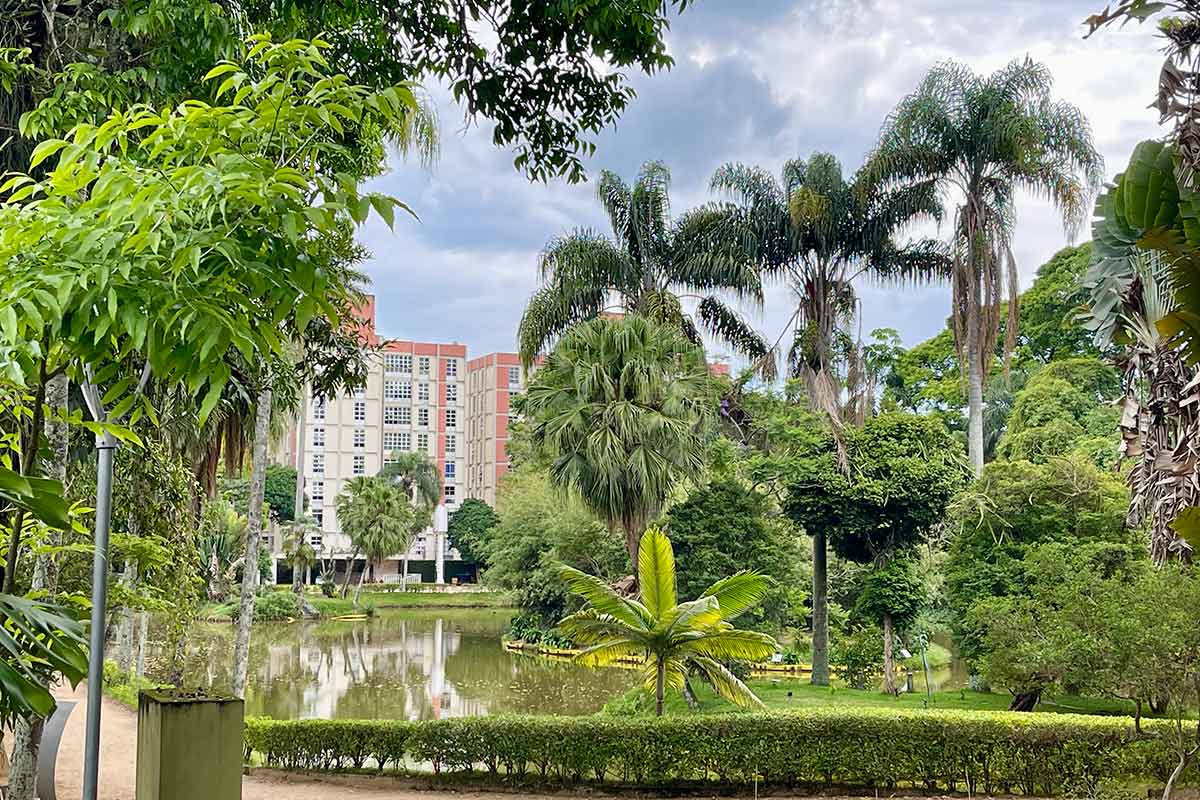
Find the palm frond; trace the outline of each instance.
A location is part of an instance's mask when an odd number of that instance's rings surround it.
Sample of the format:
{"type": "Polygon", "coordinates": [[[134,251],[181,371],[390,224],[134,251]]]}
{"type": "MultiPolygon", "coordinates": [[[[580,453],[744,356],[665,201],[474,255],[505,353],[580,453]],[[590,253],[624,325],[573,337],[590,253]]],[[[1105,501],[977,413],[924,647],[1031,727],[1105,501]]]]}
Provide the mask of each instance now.
{"type": "Polygon", "coordinates": [[[749,688],[726,667],[712,658],[694,658],[692,662],[700,671],[706,680],[720,696],[738,706],[745,708],[765,708],[764,704],[749,688]]]}
{"type": "Polygon", "coordinates": [[[731,621],[759,603],[769,590],[774,581],[768,576],[750,571],[741,571],[733,575],[716,582],[703,593],[702,597],[712,597],[718,601],[724,619],[731,621]]]}
{"type": "Polygon", "coordinates": [[[648,609],[622,596],[601,579],[564,564],[556,564],[556,572],[566,584],[569,591],[582,597],[596,613],[610,616],[634,628],[648,627],[652,622],[648,609]]]}
{"type": "Polygon", "coordinates": [[[673,551],[669,538],[658,529],[650,528],[641,537],[638,556],[638,573],[639,587],[643,603],[654,617],[660,618],[676,605],[676,571],[673,551]]]}

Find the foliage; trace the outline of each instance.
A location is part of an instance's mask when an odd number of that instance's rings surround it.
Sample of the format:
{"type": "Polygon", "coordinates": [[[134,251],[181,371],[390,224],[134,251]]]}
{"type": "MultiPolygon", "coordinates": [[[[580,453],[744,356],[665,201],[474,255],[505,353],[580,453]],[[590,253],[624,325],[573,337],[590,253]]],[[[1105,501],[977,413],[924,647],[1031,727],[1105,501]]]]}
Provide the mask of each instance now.
{"type": "Polygon", "coordinates": [[[229,592],[244,559],[242,548],[248,528],[248,519],[236,511],[234,507],[222,498],[206,503],[200,524],[197,546],[203,568],[208,599],[214,602],[222,601],[229,592]]]}
{"type": "Polygon", "coordinates": [[[890,616],[898,632],[903,634],[914,624],[925,603],[925,587],[911,559],[904,557],[890,559],[886,565],[872,570],[867,576],[852,612],[853,619],[875,623],[881,622],[885,616],[890,616]]]}
{"type": "Polygon", "coordinates": [[[1111,403],[1122,391],[1116,371],[1096,358],[1067,358],[1053,362],[1035,373],[1015,396],[1005,431],[998,444],[996,452],[998,458],[1044,463],[1052,458],[1063,457],[1076,453],[1104,468],[1113,466],[1117,456],[1117,425],[1119,410],[1111,403]]]}
{"type": "Polygon", "coordinates": [[[706,444],[712,431],[716,402],[714,384],[701,351],[673,328],[656,324],[641,316],[621,319],[595,319],[571,329],[561,340],[539,369],[526,393],[525,412],[532,422],[532,439],[538,448],[553,458],[549,471],[552,483],[576,496],[607,524],[624,529],[631,563],[636,563],[640,534],[679,482],[697,477],[701,471],[706,444]]]}
{"type": "Polygon", "coordinates": [[[585,649],[575,657],[578,662],[590,666],[607,666],[632,656],[643,660],[645,687],[655,691],[658,716],[662,716],[665,690],[682,691],[689,670],[696,670],[723,697],[739,706],[761,706],[761,702],[723,662],[736,661],[757,662],[767,659],[779,646],[769,635],[735,629],[731,621],[760,603],[770,584],[770,578],[745,569],[710,585],[696,600],[678,602],[675,560],[670,540],[660,531],[651,527],[640,539],[637,568],[641,600],[627,599],[602,580],[562,564],[558,570],[571,592],[586,600],[585,608],[561,621],[559,630],[585,649]]]}
{"type": "Polygon", "coordinates": [[[613,172],[602,170],[596,183],[596,194],[610,220],[613,240],[585,228],[552,240],[540,256],[539,269],[543,285],[530,300],[519,325],[518,338],[521,360],[528,370],[537,356],[569,329],[610,309],[610,296],[617,296],[623,314],[636,314],[679,331],[698,347],[703,345],[701,330],[755,362],[767,354],[768,345],[719,295],[723,292],[736,294],[737,298],[762,303],[762,288],[757,270],[739,264],[689,263],[683,250],[688,244],[670,220],[669,171],[663,162],[644,163],[632,188],[613,172]],[[679,295],[701,295],[693,318],[686,313],[679,295]]]}
{"type": "MultiPolygon", "coordinates": [[[[1110,717],[889,709],[809,709],[793,712],[648,719],[601,717],[474,717],[425,722],[247,719],[245,747],[271,765],[296,770],[338,770],[377,764],[384,769],[402,769],[404,761],[430,762],[438,773],[474,772],[477,778],[580,784],[607,781],[657,787],[696,781],[738,784],[849,786],[887,788],[907,783],[938,791],[966,790],[971,793],[1021,793],[1038,796],[1060,795],[1106,778],[1161,780],[1170,769],[1170,756],[1161,740],[1135,738],[1127,720],[1110,717]]],[[[1166,725],[1155,721],[1150,728],[1162,731],[1166,725]]]]}
{"type": "Polygon", "coordinates": [[[956,498],[947,513],[947,527],[951,537],[945,569],[946,581],[945,594],[962,654],[970,660],[979,657],[985,650],[978,628],[970,623],[970,608],[987,598],[1024,593],[1027,581],[1026,556],[1033,545],[1055,542],[1077,547],[1090,543],[1104,543],[1125,549],[1127,555],[1138,547],[1136,535],[1126,530],[1123,519],[1128,496],[1118,476],[1096,467],[1090,459],[1078,457],[1052,459],[1041,465],[1023,461],[996,461],[986,466],[980,479],[956,498]]]}
{"type": "Polygon", "coordinates": [[[882,675],[884,651],[881,628],[873,622],[869,624],[855,626],[834,639],[831,651],[830,663],[838,672],[845,683],[852,688],[863,690],[869,689],[877,691],[882,675]]]}
{"type": "Polygon", "coordinates": [[[1032,286],[1020,295],[1019,303],[1021,320],[1015,343],[1014,362],[1017,366],[1033,363],[1047,364],[1063,358],[1084,357],[1101,357],[1109,354],[1110,348],[1097,343],[1079,315],[1087,294],[1081,283],[1091,264],[1093,243],[1087,242],[1077,246],[1063,248],[1039,267],[1032,286]]]}
{"type": "Polygon", "coordinates": [[[84,627],[73,612],[62,607],[11,595],[0,595],[0,722],[10,726],[18,718],[28,719],[49,717],[56,705],[48,687],[61,676],[74,686],[86,675],[88,661],[84,627]]]}
{"type": "Polygon", "coordinates": [[[938,521],[957,489],[963,485],[966,475],[959,448],[937,419],[890,412],[869,420],[860,428],[846,429],[843,434],[849,471],[840,469],[833,434],[802,425],[786,427],[779,433],[793,441],[791,451],[758,466],[759,474],[779,481],[787,489],[782,507],[789,518],[806,530],[825,529],[837,555],[864,563],[917,544],[938,521]]]}
{"type": "Polygon", "coordinates": [[[378,476],[399,486],[410,501],[430,509],[435,508],[442,500],[442,478],[435,461],[426,453],[421,451],[399,452],[391,453],[378,476]]]}
{"type": "Polygon", "coordinates": [[[499,520],[485,543],[483,555],[488,566],[483,576],[484,583],[492,587],[516,592],[518,605],[524,613],[535,615],[543,628],[554,626],[569,609],[567,591],[552,569],[554,562],[561,562],[610,580],[627,574],[628,555],[621,539],[592,516],[577,498],[562,498],[545,472],[525,465],[507,473],[501,481],[497,502],[499,520]]]}
{"type": "MultiPolygon", "coordinates": [[[[417,532],[429,524],[429,512],[427,508],[415,508],[403,488],[390,480],[381,476],[371,477],[361,476],[352,479],[345,484],[335,501],[336,513],[342,532],[349,537],[354,551],[366,558],[368,564],[382,561],[390,555],[408,551],[417,532]]],[[[366,571],[365,567],[360,573],[360,588],[362,577],[366,571]]]]}
{"type": "Polygon", "coordinates": [[[274,591],[258,595],[254,598],[253,618],[254,622],[271,621],[282,621],[302,617],[300,599],[295,593],[274,591]]]}
{"type": "Polygon", "coordinates": [[[485,502],[472,498],[466,500],[450,515],[447,532],[451,543],[465,561],[472,562],[487,566],[486,555],[491,533],[499,521],[499,517],[485,502]]]}
{"type": "Polygon", "coordinates": [[[1011,248],[1017,189],[1033,191],[1051,201],[1071,234],[1086,220],[1090,198],[1102,182],[1103,162],[1093,144],[1090,127],[1079,109],[1051,97],[1053,81],[1048,69],[1026,57],[984,78],[958,62],[936,64],[913,93],[902,100],[885,121],[878,143],[863,168],[862,187],[867,192],[905,189],[943,195],[951,188],[964,199],[955,211],[952,238],[952,330],[968,387],[968,450],[977,475],[984,461],[982,388],[992,364],[1000,327],[1000,312],[1005,294],[1009,300],[1003,352],[1006,356],[1015,347],[1018,325],[1018,274],[1011,248]]]}
{"type": "Polygon", "coordinates": [[[760,604],[743,616],[741,623],[772,632],[803,624],[806,579],[801,574],[803,559],[798,533],[784,520],[769,517],[766,496],[733,479],[724,482],[711,482],[692,491],[683,502],[674,504],[663,519],[676,555],[678,592],[682,597],[696,597],[720,578],[745,568],[770,577],[773,582],[760,604]]]}
{"type": "Polygon", "coordinates": [[[265,501],[269,508],[272,517],[282,523],[292,522],[296,519],[295,508],[295,498],[296,472],[295,468],[286,465],[272,464],[266,467],[266,478],[264,491],[265,501]]]}

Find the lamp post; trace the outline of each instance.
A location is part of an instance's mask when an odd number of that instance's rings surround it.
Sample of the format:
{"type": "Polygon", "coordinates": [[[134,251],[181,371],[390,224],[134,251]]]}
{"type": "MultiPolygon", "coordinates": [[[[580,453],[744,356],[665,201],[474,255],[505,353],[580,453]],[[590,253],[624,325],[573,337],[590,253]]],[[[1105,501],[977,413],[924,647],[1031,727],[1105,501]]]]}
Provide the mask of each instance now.
{"type": "Polygon", "coordinates": [[[102,703],[105,632],[108,580],[108,548],[111,514],[113,460],[117,442],[111,433],[105,432],[97,437],[97,496],[93,564],[93,578],[89,659],[87,687],[87,706],[83,787],[83,800],[96,800],[98,792],[100,729],[102,703]]]}

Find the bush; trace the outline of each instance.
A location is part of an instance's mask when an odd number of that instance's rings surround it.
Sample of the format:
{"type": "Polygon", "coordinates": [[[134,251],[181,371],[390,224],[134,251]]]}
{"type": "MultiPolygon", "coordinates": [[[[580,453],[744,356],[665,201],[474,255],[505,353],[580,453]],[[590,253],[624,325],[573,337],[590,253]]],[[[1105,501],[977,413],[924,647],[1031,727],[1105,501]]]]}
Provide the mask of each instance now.
{"type": "Polygon", "coordinates": [[[287,592],[269,592],[265,594],[256,596],[254,600],[254,621],[279,621],[301,617],[300,598],[291,592],[287,592]]]}
{"type": "MultiPolygon", "coordinates": [[[[817,784],[886,788],[904,785],[931,790],[1057,795],[1105,781],[1164,779],[1174,761],[1166,744],[1157,739],[1135,737],[1129,718],[1019,713],[880,709],[816,709],[798,712],[631,719],[604,717],[476,717],[427,722],[247,719],[246,754],[257,753],[270,765],[291,769],[324,770],[401,767],[405,758],[431,765],[435,773],[485,771],[491,775],[562,782],[611,781],[648,786],[694,782],[742,783],[757,779],[768,784],[817,784]]],[[[1153,721],[1148,728],[1166,730],[1170,723],[1153,721]]]]}
{"type": "Polygon", "coordinates": [[[849,686],[857,689],[878,688],[883,675],[882,663],[883,655],[882,629],[876,625],[864,625],[836,639],[833,643],[831,655],[831,664],[849,686]]]}

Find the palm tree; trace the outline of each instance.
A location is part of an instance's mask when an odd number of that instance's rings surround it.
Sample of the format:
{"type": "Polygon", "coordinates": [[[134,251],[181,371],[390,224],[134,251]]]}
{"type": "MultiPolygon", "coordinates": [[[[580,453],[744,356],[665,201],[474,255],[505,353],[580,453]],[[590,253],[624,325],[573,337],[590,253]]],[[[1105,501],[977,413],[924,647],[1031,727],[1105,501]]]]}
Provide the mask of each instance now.
{"type": "Polygon", "coordinates": [[[597,195],[612,225],[613,240],[586,228],[552,240],[540,256],[539,270],[544,284],[529,301],[518,330],[519,351],[526,368],[565,331],[608,310],[637,314],[671,325],[696,344],[701,344],[701,329],[757,362],[768,352],[765,341],[718,296],[726,292],[761,305],[763,288],[756,272],[738,264],[679,259],[676,232],[670,220],[669,169],[659,160],[644,163],[632,187],[612,171],[601,171],[596,185],[597,195]],[[697,301],[694,321],[684,310],[683,300],[697,301]],[[610,306],[613,295],[619,302],[610,306]]]}
{"type": "MultiPolygon", "coordinates": [[[[396,553],[406,553],[410,549],[415,531],[413,522],[416,512],[402,488],[387,480],[377,477],[356,477],[347,483],[335,501],[335,508],[342,532],[349,536],[356,555],[361,554],[366,562],[359,578],[353,604],[357,606],[362,584],[368,567],[396,553]]],[[[352,570],[348,567],[347,587],[352,570]]]]}
{"type": "Polygon", "coordinates": [[[623,529],[636,578],[640,537],[648,521],[658,513],[669,493],[680,481],[697,478],[703,468],[705,447],[712,429],[716,401],[713,383],[701,350],[676,329],[641,317],[590,320],[568,331],[542,365],[527,392],[525,408],[533,444],[551,457],[550,478],[557,486],[577,494],[586,506],[611,527],[623,529]]]}
{"type": "Polygon", "coordinates": [[[1046,67],[1027,58],[1019,60],[985,78],[961,64],[949,62],[934,66],[914,93],[903,99],[885,122],[878,143],[862,172],[863,191],[893,190],[934,185],[940,194],[952,189],[959,197],[952,236],[952,324],[968,391],[968,450],[977,475],[984,465],[983,391],[999,332],[1001,303],[1009,296],[1004,353],[1011,351],[1017,333],[1019,284],[1011,240],[1016,216],[1015,195],[1020,188],[1053,202],[1069,235],[1073,235],[1089,215],[1091,195],[1100,187],[1103,160],[1094,147],[1089,123],[1075,106],[1051,99],[1052,78],[1046,67]]]}
{"type": "Polygon", "coordinates": [[[435,463],[426,453],[419,451],[408,452],[394,451],[389,457],[389,462],[385,463],[378,475],[400,486],[412,502],[435,508],[442,500],[442,478],[435,463]]]}
{"type": "MultiPolygon", "coordinates": [[[[925,240],[899,247],[893,238],[902,227],[922,217],[940,218],[939,200],[933,181],[868,194],[862,191],[856,178],[847,183],[838,159],[828,153],[816,153],[807,160],[793,159],[785,163],[779,180],[760,168],[733,163],[720,167],[711,180],[711,188],[730,199],[702,207],[686,216],[681,224],[688,259],[705,263],[730,263],[786,283],[796,307],[778,341],[791,338],[787,361],[789,374],[803,381],[807,402],[832,424],[844,468],[845,460],[839,432],[846,419],[860,425],[873,407],[873,388],[854,326],[858,305],[854,282],[863,275],[877,280],[904,281],[946,273],[946,259],[935,243],[925,240]]],[[[810,531],[813,541],[813,684],[829,684],[826,531],[810,531]]]]}
{"type": "Polygon", "coordinates": [[[562,620],[558,630],[586,648],[575,658],[588,666],[610,665],[632,656],[644,660],[646,686],[655,692],[657,716],[663,714],[665,688],[682,691],[689,669],[696,669],[722,697],[742,707],[763,707],[759,698],[721,662],[732,661],[762,661],[775,653],[779,645],[767,634],[734,628],[730,621],[759,603],[771,584],[769,577],[745,570],[711,585],[699,599],[678,603],[676,592],[676,571],[672,545],[664,532],[651,528],[641,538],[637,566],[641,591],[641,601],[624,597],[602,580],[562,564],[557,568],[571,591],[586,600],[586,608],[562,620]]]}
{"type": "Polygon", "coordinates": [[[282,544],[284,555],[292,565],[293,573],[293,593],[298,594],[303,593],[304,577],[307,571],[317,560],[316,552],[310,543],[310,536],[318,530],[313,518],[305,516],[286,526],[285,538],[282,544]]]}

